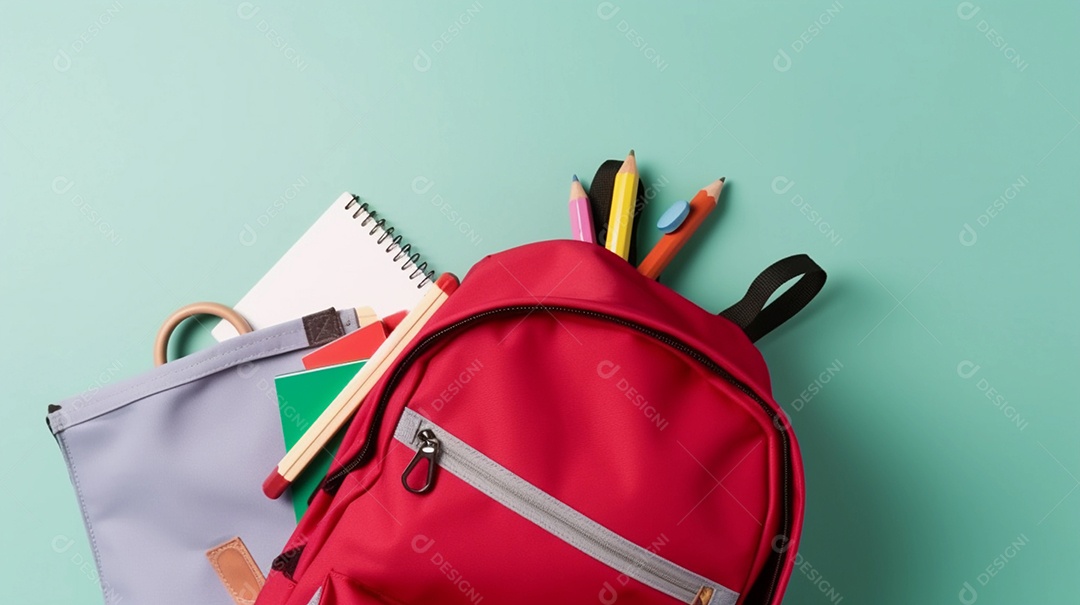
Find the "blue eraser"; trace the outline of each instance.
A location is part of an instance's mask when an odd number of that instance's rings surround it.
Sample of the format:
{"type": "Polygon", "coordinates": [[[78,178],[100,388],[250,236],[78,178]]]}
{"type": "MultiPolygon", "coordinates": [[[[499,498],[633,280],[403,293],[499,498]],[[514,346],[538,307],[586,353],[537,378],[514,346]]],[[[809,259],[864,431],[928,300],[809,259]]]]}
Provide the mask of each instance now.
{"type": "Polygon", "coordinates": [[[671,205],[661,216],[657,223],[657,227],[661,232],[666,234],[671,233],[678,229],[685,220],[689,213],[690,207],[690,203],[684,200],[679,200],[671,205]]]}

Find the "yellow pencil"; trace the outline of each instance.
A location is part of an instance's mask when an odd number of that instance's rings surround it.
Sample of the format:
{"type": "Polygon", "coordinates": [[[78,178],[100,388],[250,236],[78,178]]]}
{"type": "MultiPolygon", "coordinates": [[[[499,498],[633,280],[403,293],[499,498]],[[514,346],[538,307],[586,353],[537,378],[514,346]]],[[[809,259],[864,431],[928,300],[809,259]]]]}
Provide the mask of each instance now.
{"type": "Polygon", "coordinates": [[[639,178],[634,150],[630,150],[629,154],[617,173],[615,178],[605,247],[625,259],[629,259],[629,249],[631,239],[639,178]]]}

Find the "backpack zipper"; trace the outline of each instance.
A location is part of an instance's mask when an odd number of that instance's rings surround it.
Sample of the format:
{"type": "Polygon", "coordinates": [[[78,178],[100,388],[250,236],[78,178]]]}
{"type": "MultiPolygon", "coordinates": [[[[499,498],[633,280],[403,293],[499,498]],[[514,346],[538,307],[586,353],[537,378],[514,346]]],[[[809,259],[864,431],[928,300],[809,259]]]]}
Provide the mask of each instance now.
{"type": "Polygon", "coordinates": [[[424,429],[415,436],[421,440],[415,455],[402,474],[402,484],[407,491],[417,494],[427,493],[433,486],[439,457],[441,453],[441,443],[436,437],[433,431],[429,429],[424,429]],[[408,483],[408,477],[419,464],[426,459],[427,467],[425,483],[416,489],[408,483]]]}
{"type": "Polygon", "coordinates": [[[402,483],[408,491],[419,494],[430,491],[434,484],[434,469],[439,468],[454,475],[475,489],[587,555],[644,584],[689,605],[700,595],[707,594],[709,599],[702,601],[714,605],[734,605],[738,598],[738,593],[674,563],[624,538],[535,486],[413,410],[407,408],[395,431],[395,438],[417,452],[402,474],[402,483]],[[417,488],[409,487],[408,478],[419,462],[425,460],[429,463],[424,486],[417,488]]]}
{"type": "MultiPolygon", "coordinates": [[[[324,478],[321,490],[334,494],[346,476],[354,470],[370,462],[374,452],[374,445],[393,390],[413,361],[441,337],[491,316],[541,311],[567,313],[612,322],[651,337],[687,355],[757,403],[769,417],[779,436],[782,450],[782,482],[781,529],[784,535],[778,536],[786,546],[789,539],[787,535],[791,518],[790,509],[790,447],[788,437],[779,420],[778,415],[765,400],[744,383],[700,351],[665,333],[646,326],[614,315],[573,307],[541,305],[514,305],[487,310],[470,316],[437,330],[423,339],[407,353],[397,366],[384,387],[375,410],[364,442],[357,454],[336,471],[324,478]]],[[[776,588],[787,552],[785,547],[778,555],[764,603],[770,603],[776,588]]]]}

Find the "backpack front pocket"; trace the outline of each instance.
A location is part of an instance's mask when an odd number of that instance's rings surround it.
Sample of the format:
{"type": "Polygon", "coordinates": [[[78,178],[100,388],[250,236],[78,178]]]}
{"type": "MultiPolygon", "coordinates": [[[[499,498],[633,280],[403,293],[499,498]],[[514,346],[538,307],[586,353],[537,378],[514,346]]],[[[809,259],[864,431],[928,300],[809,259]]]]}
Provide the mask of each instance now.
{"type": "Polygon", "coordinates": [[[444,470],[574,548],[629,578],[684,603],[699,605],[734,605],[738,598],[738,593],[687,569],[615,533],[530,483],[411,409],[407,407],[395,431],[395,439],[417,452],[402,474],[403,489],[419,494],[437,491],[439,476],[444,470]]]}

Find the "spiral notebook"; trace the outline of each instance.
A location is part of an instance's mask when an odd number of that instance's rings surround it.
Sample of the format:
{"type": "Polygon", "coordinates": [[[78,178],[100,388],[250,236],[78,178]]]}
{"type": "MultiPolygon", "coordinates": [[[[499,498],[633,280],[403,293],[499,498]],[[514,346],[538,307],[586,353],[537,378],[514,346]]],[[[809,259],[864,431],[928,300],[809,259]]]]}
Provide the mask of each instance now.
{"type": "MultiPolygon", "coordinates": [[[[342,309],[369,305],[380,317],[415,307],[434,278],[434,273],[398,232],[374,209],[354,195],[346,192],[341,195],[234,307],[256,329],[280,323],[331,307],[342,309]]],[[[211,332],[219,342],[238,334],[231,325],[222,320],[211,332]]]]}

